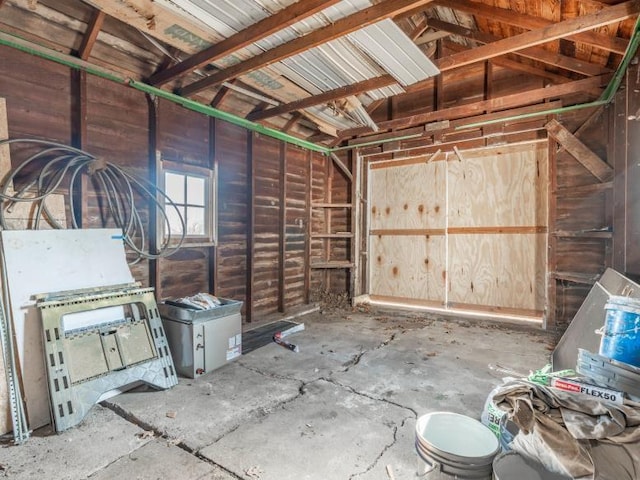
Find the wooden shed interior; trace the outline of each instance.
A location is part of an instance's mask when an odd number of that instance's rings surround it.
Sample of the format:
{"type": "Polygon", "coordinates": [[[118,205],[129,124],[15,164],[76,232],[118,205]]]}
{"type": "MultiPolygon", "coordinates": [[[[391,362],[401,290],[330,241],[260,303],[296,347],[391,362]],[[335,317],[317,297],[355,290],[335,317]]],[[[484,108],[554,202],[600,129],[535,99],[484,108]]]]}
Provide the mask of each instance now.
{"type": "MultiPolygon", "coordinates": [[[[250,323],[331,296],[447,312],[524,319],[561,334],[597,278],[608,266],[628,275],[640,274],[640,163],[640,72],[637,58],[639,1],[607,0],[246,0],[198,2],[194,0],[0,0],[0,97],[6,101],[7,138],[40,139],[72,146],[156,184],[167,171],[183,178],[203,178],[212,185],[205,232],[187,237],[182,248],[169,257],[141,259],[131,267],[136,280],[155,289],[158,300],[206,292],[244,302],[243,320],[250,323]]],[[[98,184],[84,172],[74,193],[76,209],[72,212],[67,199],[62,213],[83,228],[115,226],[98,184]]],[[[147,249],[159,249],[158,213],[151,202],[139,206],[147,249]]],[[[30,150],[12,144],[5,171],[18,169],[30,150]]]]}

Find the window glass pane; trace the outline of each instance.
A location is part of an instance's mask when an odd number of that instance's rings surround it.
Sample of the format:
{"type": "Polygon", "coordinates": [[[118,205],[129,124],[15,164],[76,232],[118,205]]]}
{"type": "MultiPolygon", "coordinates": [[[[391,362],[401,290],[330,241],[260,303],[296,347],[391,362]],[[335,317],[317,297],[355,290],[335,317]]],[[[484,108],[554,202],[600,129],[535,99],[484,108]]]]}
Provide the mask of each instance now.
{"type": "MultiPolygon", "coordinates": [[[[179,216],[178,211],[170,205],[165,209],[166,214],[168,218],[169,225],[167,230],[173,235],[182,235],[182,225],[179,216]]],[[[184,218],[184,211],[181,207],[181,212],[184,218]]]]}
{"type": "Polygon", "coordinates": [[[187,176],[187,203],[189,204],[203,206],[205,205],[205,179],[201,177],[187,176]]]}
{"type": "Polygon", "coordinates": [[[184,179],[184,175],[174,174],[176,173],[165,172],[165,192],[168,197],[174,202],[180,204],[184,204],[185,202],[184,179]]]}
{"type": "Polygon", "coordinates": [[[187,222],[187,235],[206,235],[205,216],[205,207],[187,207],[186,224],[187,222]]]}

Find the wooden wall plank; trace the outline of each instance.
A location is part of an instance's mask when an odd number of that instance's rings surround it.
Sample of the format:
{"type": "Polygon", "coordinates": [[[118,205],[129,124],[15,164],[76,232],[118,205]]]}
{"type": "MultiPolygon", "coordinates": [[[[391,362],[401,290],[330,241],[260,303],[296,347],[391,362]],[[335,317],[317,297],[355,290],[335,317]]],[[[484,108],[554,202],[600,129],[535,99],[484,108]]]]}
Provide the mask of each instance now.
{"type": "MultiPolygon", "coordinates": [[[[253,268],[254,272],[253,289],[254,309],[260,315],[273,313],[279,310],[279,293],[280,277],[279,273],[280,255],[280,240],[281,190],[284,190],[280,184],[281,166],[280,148],[281,143],[276,140],[259,135],[254,135],[253,146],[254,180],[255,189],[254,194],[255,213],[254,220],[254,235],[253,268]]],[[[283,297],[283,309],[285,302],[283,297]]]]}
{"type": "Polygon", "coordinates": [[[246,131],[241,128],[225,122],[217,122],[216,137],[216,147],[218,154],[219,169],[218,192],[218,222],[217,273],[219,283],[217,293],[222,297],[246,302],[246,278],[247,274],[246,251],[247,206],[246,201],[247,177],[246,144],[246,131]]]}
{"type": "Polygon", "coordinates": [[[287,194],[285,276],[286,280],[285,293],[288,308],[305,303],[305,264],[307,260],[305,253],[305,244],[307,224],[306,195],[308,187],[308,170],[310,166],[304,150],[291,146],[287,150],[287,160],[286,183],[287,194]]]}

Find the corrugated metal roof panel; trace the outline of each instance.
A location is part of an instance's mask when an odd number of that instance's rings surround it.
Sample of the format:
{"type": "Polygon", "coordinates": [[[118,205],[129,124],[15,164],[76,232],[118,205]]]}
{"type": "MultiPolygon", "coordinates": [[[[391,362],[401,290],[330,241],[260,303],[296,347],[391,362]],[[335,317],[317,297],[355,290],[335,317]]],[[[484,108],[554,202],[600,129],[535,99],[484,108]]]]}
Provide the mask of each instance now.
{"type": "Polygon", "coordinates": [[[438,74],[439,70],[424,54],[400,29],[392,20],[388,19],[374,24],[358,31],[348,35],[349,39],[372,58],[376,60],[380,65],[403,85],[409,85],[438,74]]]}
{"type": "MultiPolygon", "coordinates": [[[[368,27],[358,32],[326,43],[252,73],[266,76],[281,75],[310,94],[314,95],[390,73],[403,85],[414,83],[437,73],[437,69],[391,19],[368,27]]],[[[156,0],[164,4],[170,4],[197,18],[219,34],[226,38],[250,26],[276,12],[292,4],[296,0],[156,0]]],[[[213,63],[219,68],[224,68],[286,43],[372,5],[371,0],[344,0],[339,3],[213,63]]],[[[313,107],[308,112],[339,129],[350,128],[362,121],[364,115],[348,118],[348,112],[328,112],[326,107],[313,107]]],[[[399,84],[361,94],[350,103],[367,105],[373,101],[403,92],[399,84]]]]}

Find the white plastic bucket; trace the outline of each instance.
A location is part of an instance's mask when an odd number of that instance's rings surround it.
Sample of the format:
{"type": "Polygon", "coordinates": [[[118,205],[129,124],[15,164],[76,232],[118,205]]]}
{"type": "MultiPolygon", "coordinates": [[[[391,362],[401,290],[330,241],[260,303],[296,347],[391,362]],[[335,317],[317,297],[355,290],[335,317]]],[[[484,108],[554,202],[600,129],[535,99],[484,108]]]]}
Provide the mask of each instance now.
{"type": "Polygon", "coordinates": [[[498,440],[491,430],[475,419],[462,415],[450,412],[434,412],[420,417],[416,424],[416,449],[420,462],[418,475],[427,478],[449,478],[483,480],[490,480],[492,476],[492,463],[500,448],[498,440]]]}

